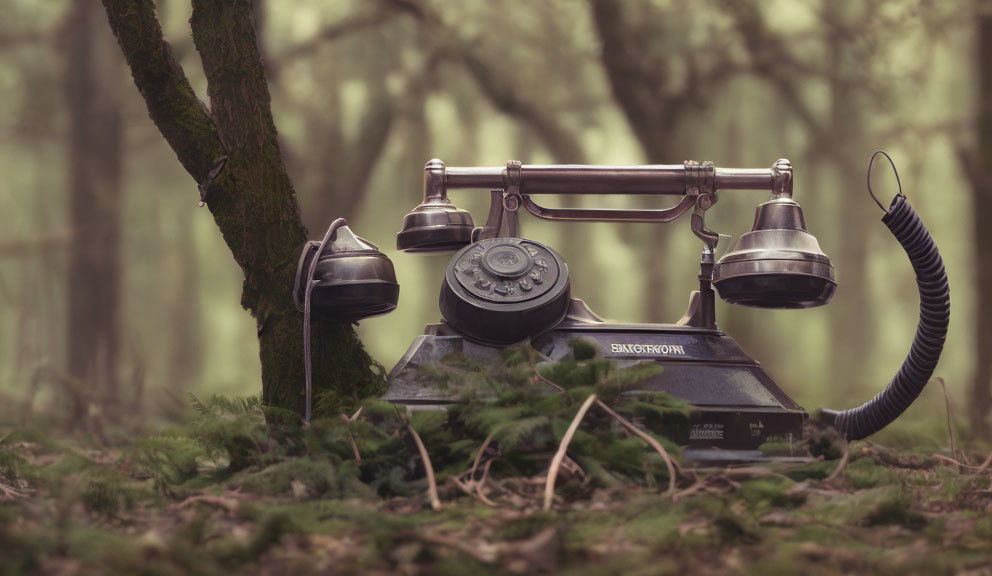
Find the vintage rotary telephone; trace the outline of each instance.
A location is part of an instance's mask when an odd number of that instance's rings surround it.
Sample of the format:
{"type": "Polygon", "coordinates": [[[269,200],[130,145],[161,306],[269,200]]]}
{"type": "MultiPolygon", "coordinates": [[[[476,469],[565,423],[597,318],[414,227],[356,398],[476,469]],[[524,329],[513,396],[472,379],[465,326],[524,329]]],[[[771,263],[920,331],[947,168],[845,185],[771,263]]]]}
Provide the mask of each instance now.
{"type": "MultiPolygon", "coordinates": [[[[455,252],[444,274],[439,303],[444,322],[428,326],[390,373],[386,400],[411,407],[442,407],[456,399],[459,390],[441,389],[420,377],[418,367],[442,362],[455,351],[482,362],[497,360],[498,350],[527,340],[552,361],[568,356],[577,337],[597,348],[604,357],[626,364],[653,360],[665,369],[641,385],[642,390],[666,391],[693,405],[690,427],[685,438],[677,438],[687,458],[703,461],[740,461],[761,458],[760,446],[771,439],[797,440],[803,436],[808,415],[716,324],[713,287],[729,303],[761,308],[810,308],[828,303],[836,288],[833,265],[806,227],[802,210],[793,198],[793,170],[788,160],[780,159],[767,169],[724,169],[705,163],[619,167],[572,165],[529,166],[512,161],[499,168],[453,168],[436,159],[426,164],[424,201],[404,217],[396,248],[409,252],[455,252]],[[570,294],[567,265],[556,251],[538,242],[518,237],[518,215],[521,208],[544,220],[583,222],[671,222],[691,210],[690,230],[703,241],[698,290],[691,294],[687,313],[676,324],[618,324],[603,320],[570,294]],[[722,258],[714,260],[719,235],[705,228],[705,213],[717,202],[719,191],[766,190],[772,195],[757,208],[752,229],[737,239],[722,258]],[[575,195],[587,194],[672,195],[680,198],[674,206],[663,209],[546,208],[532,198],[542,194],[575,195]],[[485,226],[476,227],[470,214],[449,201],[449,189],[490,190],[491,206],[485,226]]],[[[939,360],[949,320],[949,290],[943,264],[933,240],[901,191],[886,210],[882,220],[905,249],[916,272],[921,298],[920,323],[911,350],[899,372],[873,400],[847,411],[822,411],[826,419],[850,439],[872,435],[900,415],[919,395],[939,360]]],[[[389,259],[342,227],[304,249],[299,270],[310,272],[294,293],[334,319],[355,320],[395,308],[397,288],[389,259]],[[332,290],[341,290],[343,278],[349,283],[348,305],[339,305],[332,290]],[[364,260],[362,267],[345,264],[351,258],[364,260]],[[330,268],[335,257],[341,278],[330,268]]]]}

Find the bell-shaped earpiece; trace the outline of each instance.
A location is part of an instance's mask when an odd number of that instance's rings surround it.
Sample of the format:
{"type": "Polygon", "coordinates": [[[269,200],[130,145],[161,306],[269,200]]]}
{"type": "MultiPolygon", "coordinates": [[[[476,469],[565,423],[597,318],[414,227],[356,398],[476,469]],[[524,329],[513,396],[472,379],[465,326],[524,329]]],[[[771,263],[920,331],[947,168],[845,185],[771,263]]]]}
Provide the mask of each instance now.
{"type": "Polygon", "coordinates": [[[440,159],[433,159],[425,165],[424,201],[404,217],[402,227],[396,238],[397,249],[407,252],[445,252],[458,250],[472,242],[472,232],[475,227],[471,214],[467,211],[458,208],[448,199],[446,189],[447,185],[446,166],[440,159]]]}
{"type": "Polygon", "coordinates": [[[319,317],[348,322],[385,314],[397,307],[399,288],[392,262],[376,246],[357,236],[351,231],[344,219],[338,219],[332,224],[321,251],[321,242],[311,241],[305,245],[300,261],[293,296],[297,308],[304,312],[308,280],[311,285],[310,301],[311,313],[319,317]],[[315,256],[317,261],[311,278],[309,275],[315,256]]]}
{"type": "Polygon", "coordinates": [[[404,217],[402,227],[396,238],[397,249],[407,252],[442,252],[455,251],[471,243],[472,231],[475,227],[471,214],[467,211],[458,208],[449,201],[432,201],[420,204],[404,217]]]}
{"type": "Polygon", "coordinates": [[[827,304],[836,290],[833,267],[829,258],[820,248],[816,238],[808,233],[801,208],[791,197],[777,197],[757,206],[753,229],[740,237],[731,245],[729,252],[713,266],[713,283],[722,298],[730,303],[759,308],[808,308],[827,304]]]}

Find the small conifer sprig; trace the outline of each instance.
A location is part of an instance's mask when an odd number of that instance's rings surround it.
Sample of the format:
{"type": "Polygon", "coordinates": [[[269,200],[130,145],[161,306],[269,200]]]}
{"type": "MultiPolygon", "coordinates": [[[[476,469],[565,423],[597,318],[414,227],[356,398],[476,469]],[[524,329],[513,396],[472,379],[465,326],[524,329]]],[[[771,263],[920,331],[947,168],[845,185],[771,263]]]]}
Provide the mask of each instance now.
{"type": "Polygon", "coordinates": [[[641,384],[662,369],[653,363],[623,365],[598,357],[578,341],[573,356],[552,363],[527,344],[505,351],[498,362],[482,364],[457,355],[425,368],[417,377],[459,392],[446,410],[413,410],[374,399],[365,400],[356,413],[316,417],[308,426],[293,412],[263,407],[259,398],[191,400],[196,415],[191,423],[132,446],[129,456],[134,465],[157,479],[165,491],[180,493],[219,480],[234,488],[264,493],[301,492],[315,496],[410,497],[428,493],[432,507],[440,507],[439,486],[450,487],[497,506],[500,498],[488,492],[504,483],[544,484],[555,475],[557,498],[586,498],[598,489],[631,485],[672,489],[679,473],[678,448],[670,440],[688,427],[688,404],[666,394],[639,390],[641,384]],[[559,462],[569,474],[548,474],[564,436],[579,409],[594,394],[594,406],[575,429],[559,462]]]}

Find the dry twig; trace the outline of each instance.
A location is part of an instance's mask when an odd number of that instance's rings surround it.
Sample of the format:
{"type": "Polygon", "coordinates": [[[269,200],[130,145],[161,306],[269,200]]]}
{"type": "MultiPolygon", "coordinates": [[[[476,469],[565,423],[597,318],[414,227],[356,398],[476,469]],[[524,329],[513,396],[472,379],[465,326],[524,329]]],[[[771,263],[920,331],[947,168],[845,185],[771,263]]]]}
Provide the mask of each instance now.
{"type": "Polygon", "coordinates": [[[30,491],[24,490],[0,483],[0,500],[8,498],[10,499],[23,498],[27,497],[30,491]]]}
{"type": "Polygon", "coordinates": [[[989,456],[986,458],[973,474],[975,476],[982,474],[985,470],[989,469],[990,465],[992,465],[992,452],[990,452],[989,456]]]}
{"type": "Polygon", "coordinates": [[[549,469],[545,486],[544,501],[543,509],[546,511],[550,510],[553,500],[556,477],[564,459],[568,446],[578,427],[588,410],[597,398],[596,394],[591,394],[580,407],[563,437],[549,469]]]}
{"type": "Polygon", "coordinates": [[[493,438],[493,434],[491,432],[485,439],[478,452],[476,456],[471,470],[469,476],[469,478],[474,480],[476,471],[477,471],[482,455],[488,447],[491,442],[493,438]]]}
{"type": "Polygon", "coordinates": [[[850,443],[845,441],[843,455],[838,465],[835,469],[824,481],[824,483],[829,483],[838,478],[848,464],[850,457],[850,443]]]}
{"type": "MultiPolygon", "coordinates": [[[[666,464],[669,474],[669,487],[663,495],[674,494],[678,473],[681,471],[662,445],[658,441],[648,434],[639,429],[632,423],[611,408],[604,402],[597,398],[595,403],[614,418],[628,431],[644,441],[661,455],[666,464]]],[[[564,392],[564,388],[548,379],[539,373],[535,367],[534,372],[537,378],[547,385],[551,386],[560,392],[564,392]]]]}
{"type": "Polygon", "coordinates": [[[597,405],[617,420],[624,428],[644,441],[662,456],[668,470],[669,476],[669,486],[664,495],[674,494],[676,488],[677,474],[676,465],[661,443],[651,436],[639,429],[633,424],[600,400],[596,399],[597,405]]]}
{"type": "Polygon", "coordinates": [[[417,447],[423,462],[428,482],[428,494],[432,508],[436,511],[441,510],[441,504],[439,499],[435,475],[431,462],[425,447],[419,435],[411,425],[407,422],[407,428],[412,436],[417,447]]]}
{"type": "Polygon", "coordinates": [[[194,503],[202,503],[212,505],[222,509],[231,514],[237,511],[240,503],[236,498],[209,494],[202,494],[189,497],[182,501],[176,504],[176,508],[185,508],[194,503]]]}
{"type": "Polygon", "coordinates": [[[970,470],[978,470],[980,467],[967,464],[961,462],[953,458],[945,456],[941,454],[934,454],[933,456],[935,459],[943,461],[954,465],[958,467],[963,470],[967,469],[970,470]]]}
{"type": "Polygon", "coordinates": [[[697,477],[696,481],[688,488],[673,495],[673,502],[677,502],[683,498],[687,497],[696,493],[703,489],[705,486],[705,481],[701,477],[697,477]]]}
{"type": "Polygon", "coordinates": [[[361,463],[361,455],[356,441],[352,433],[350,428],[350,424],[354,419],[360,413],[361,409],[359,411],[351,418],[342,413],[338,416],[348,425],[349,425],[348,430],[349,437],[353,450],[355,458],[356,463],[361,463]]]}
{"type": "Polygon", "coordinates": [[[952,414],[949,396],[946,387],[944,379],[940,377],[935,378],[940,384],[942,389],[945,402],[945,409],[947,429],[949,438],[950,447],[952,454],[955,458],[958,458],[958,454],[955,442],[952,426],[952,414]]]}
{"type": "Polygon", "coordinates": [[[483,492],[483,488],[486,482],[493,460],[489,459],[484,466],[482,478],[476,483],[475,487],[478,494],[483,498],[487,498],[483,492]]]}
{"type": "Polygon", "coordinates": [[[497,504],[482,494],[473,489],[470,485],[475,483],[469,480],[470,484],[466,484],[456,477],[452,476],[448,478],[453,484],[466,494],[481,501],[482,502],[492,507],[498,507],[497,504]]]}

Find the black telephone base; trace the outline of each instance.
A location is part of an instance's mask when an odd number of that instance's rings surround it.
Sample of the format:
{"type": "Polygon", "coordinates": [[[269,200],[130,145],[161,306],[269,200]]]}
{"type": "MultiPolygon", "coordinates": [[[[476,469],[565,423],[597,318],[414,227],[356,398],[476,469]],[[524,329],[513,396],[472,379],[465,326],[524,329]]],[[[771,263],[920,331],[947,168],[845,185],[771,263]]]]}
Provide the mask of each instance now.
{"type": "MultiPolygon", "coordinates": [[[[664,371],[639,383],[638,390],[667,392],[692,404],[689,427],[683,437],[672,439],[684,449],[683,456],[702,465],[716,465],[762,460],[803,460],[797,445],[803,437],[808,414],[782,391],[756,362],[745,354],[731,337],[718,330],[676,325],[614,324],[595,319],[569,316],[553,330],[533,340],[532,345],[552,362],[570,354],[573,339],[580,338],[598,347],[602,356],[625,365],[652,360],[664,366],[664,371]]],[[[424,335],[418,336],[388,376],[389,387],[382,399],[416,409],[443,409],[463,392],[449,383],[442,389],[421,375],[420,366],[442,363],[444,358],[457,351],[476,362],[497,362],[502,348],[476,344],[464,338],[442,323],[428,326],[424,335]]]]}

